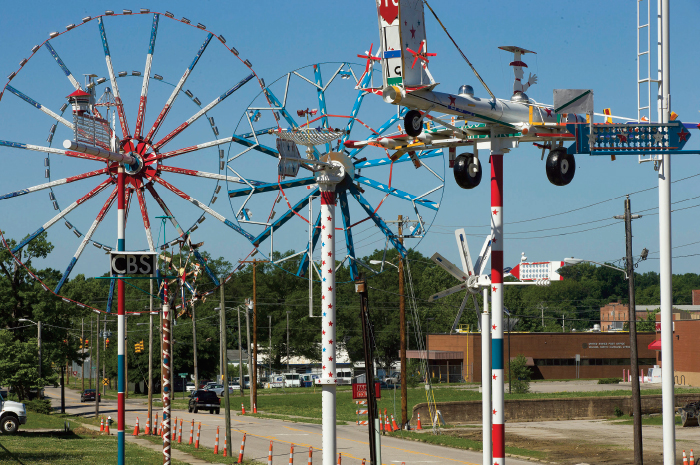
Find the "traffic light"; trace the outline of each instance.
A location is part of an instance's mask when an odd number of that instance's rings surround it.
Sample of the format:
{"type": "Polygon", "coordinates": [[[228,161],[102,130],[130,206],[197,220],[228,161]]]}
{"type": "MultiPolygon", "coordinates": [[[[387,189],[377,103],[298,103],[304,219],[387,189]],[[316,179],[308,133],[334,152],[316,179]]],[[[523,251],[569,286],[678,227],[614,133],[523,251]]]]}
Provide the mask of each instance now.
{"type": "Polygon", "coordinates": [[[81,338],[79,338],[80,342],[79,347],[81,349],[83,349],[83,339],[81,338]]]}
{"type": "Polygon", "coordinates": [[[139,341],[141,342],[135,343],[135,352],[138,354],[143,352],[144,350],[144,344],[143,340],[139,341]]]}
{"type": "Polygon", "coordinates": [[[89,349],[89,339],[85,339],[84,342],[85,349],[89,349]]]}
{"type": "Polygon", "coordinates": [[[105,340],[105,347],[108,348],[109,348],[109,344],[110,342],[108,338],[106,339],[105,340]]]}

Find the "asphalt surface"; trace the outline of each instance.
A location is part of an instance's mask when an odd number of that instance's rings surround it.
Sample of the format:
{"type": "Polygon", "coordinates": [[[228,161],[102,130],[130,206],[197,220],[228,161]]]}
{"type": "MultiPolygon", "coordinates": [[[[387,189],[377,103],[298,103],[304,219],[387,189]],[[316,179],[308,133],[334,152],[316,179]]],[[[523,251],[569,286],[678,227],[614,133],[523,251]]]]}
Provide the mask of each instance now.
{"type": "MultiPolygon", "coordinates": [[[[238,454],[243,434],[247,434],[245,450],[245,458],[267,463],[269,444],[273,440],[273,463],[288,463],[291,443],[295,446],[294,455],[298,463],[307,463],[309,446],[313,448],[313,463],[322,464],[322,437],[320,424],[309,424],[242,416],[232,411],[231,426],[232,446],[229,453],[238,454]]],[[[482,464],[481,452],[456,449],[384,436],[382,440],[382,464],[460,464],[477,465],[482,464]]],[[[206,413],[196,414],[174,409],[171,413],[174,418],[183,418],[182,443],[188,443],[191,422],[194,418],[196,432],[197,424],[201,422],[200,445],[213,449],[217,427],[220,428],[220,450],[224,446],[224,416],[206,413]]],[[[366,427],[353,425],[337,425],[337,451],[342,454],[343,463],[357,464],[369,457],[366,427]]],[[[147,415],[147,408],[142,399],[134,400],[126,399],[126,435],[132,434],[138,416],[142,432],[145,426],[147,415]]],[[[66,389],[65,394],[66,413],[91,417],[94,413],[94,402],[80,403],[80,392],[66,389]]],[[[100,404],[100,414],[112,416],[116,423],[117,410],[117,400],[103,400],[100,404]]],[[[47,388],[44,393],[50,397],[54,407],[60,407],[60,388],[47,388]]],[[[509,457],[508,464],[521,465],[532,462],[509,457]]],[[[111,430],[116,435],[116,425],[111,430]]],[[[154,411],[160,413],[154,403],[154,411]]]]}

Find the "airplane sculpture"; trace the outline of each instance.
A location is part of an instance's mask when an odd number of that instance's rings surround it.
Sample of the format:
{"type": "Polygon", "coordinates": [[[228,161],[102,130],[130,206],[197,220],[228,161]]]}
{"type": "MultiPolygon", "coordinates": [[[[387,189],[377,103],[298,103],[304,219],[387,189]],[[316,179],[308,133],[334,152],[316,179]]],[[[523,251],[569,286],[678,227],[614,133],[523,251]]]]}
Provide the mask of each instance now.
{"type": "Polygon", "coordinates": [[[489,149],[491,138],[506,138],[510,141],[505,150],[516,147],[520,142],[531,142],[542,149],[542,159],[547,149],[546,173],[551,184],[561,186],[569,184],[575,175],[575,157],[562,143],[575,137],[567,128],[567,123],[587,124],[586,118],[572,112],[577,111],[589,114],[589,124],[593,110],[593,95],[591,90],[573,90],[563,93],[559,102],[554,102],[556,106],[537,103],[527,97],[525,91],[537,82],[537,76],[530,74],[527,82],[523,82],[525,64],[521,56],[535,52],[514,46],[498,47],[514,55],[512,63],[515,76],[512,96],[508,99],[496,99],[485,84],[491,99],[476,97],[472,86],[463,84],[455,94],[434,91],[438,84],[429,72],[428,65],[430,58],[437,55],[427,51],[423,0],[377,0],[381,44],[378,56],[372,56],[371,49],[366,54],[357,56],[367,59],[367,73],[378,60],[382,66],[383,86],[379,88],[365,87],[366,91],[381,95],[386,103],[407,107],[403,120],[405,133],[392,136],[371,138],[365,141],[349,141],[344,145],[351,147],[373,145],[397,151],[392,158],[408,152],[417,169],[421,165],[414,152],[426,149],[449,148],[450,164],[459,187],[470,189],[476,187],[481,182],[482,172],[478,149],[489,149]],[[473,153],[466,153],[456,156],[456,147],[471,146],[473,153]],[[430,113],[440,113],[448,116],[440,118],[430,113]]]}
{"type": "MultiPolygon", "coordinates": [[[[476,296],[481,288],[488,288],[491,284],[491,276],[484,274],[486,266],[491,254],[492,235],[487,236],[476,261],[473,265],[464,229],[456,229],[455,235],[462,266],[461,270],[447,259],[437,252],[430,259],[458,280],[460,284],[432,295],[428,299],[429,303],[463,290],[467,291],[455,319],[450,333],[455,333],[467,302],[470,294],[473,298],[478,323],[479,304],[476,296]]],[[[516,285],[533,285],[548,286],[553,281],[563,280],[562,276],[557,273],[558,269],[566,265],[564,261],[535,262],[531,263],[526,262],[527,258],[523,252],[520,263],[515,266],[504,268],[504,276],[511,276],[519,281],[506,281],[505,284],[516,285]]]]}

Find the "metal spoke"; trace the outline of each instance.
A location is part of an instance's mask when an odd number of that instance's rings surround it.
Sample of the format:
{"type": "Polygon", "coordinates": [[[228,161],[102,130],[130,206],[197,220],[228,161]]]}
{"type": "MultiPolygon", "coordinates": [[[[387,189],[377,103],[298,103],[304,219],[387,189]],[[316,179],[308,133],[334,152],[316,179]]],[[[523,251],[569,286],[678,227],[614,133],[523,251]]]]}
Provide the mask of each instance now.
{"type": "MultiPolygon", "coordinates": [[[[388,166],[392,163],[390,159],[386,158],[380,158],[378,159],[369,160],[357,163],[353,166],[357,169],[371,168],[381,166],[388,166]]],[[[436,150],[432,150],[428,151],[416,156],[417,159],[420,160],[442,156],[441,149],[436,150]]],[[[408,154],[404,154],[393,162],[394,164],[398,163],[402,163],[412,161],[408,154]]]]}
{"type": "Polygon", "coordinates": [[[411,201],[430,209],[437,211],[439,208],[439,203],[435,202],[415,196],[404,191],[399,190],[382,183],[380,183],[372,179],[361,176],[354,176],[357,181],[375,189],[393,196],[406,200],[411,201]]]}
{"type": "MultiPolygon", "coordinates": [[[[403,107],[398,114],[394,115],[378,128],[376,133],[371,135],[367,140],[369,141],[376,140],[394,124],[402,118],[408,111],[408,107],[403,107]]],[[[364,147],[357,148],[351,151],[349,155],[352,158],[356,157],[366,146],[362,146],[364,147]]]]}
{"type": "Polygon", "coordinates": [[[222,94],[206,106],[201,109],[194,115],[158,142],[154,144],[154,148],[159,151],[162,147],[191,125],[198,119],[216,106],[256,76],[252,73],[222,94]]]}
{"type": "Polygon", "coordinates": [[[309,245],[307,245],[306,251],[303,256],[300,262],[300,265],[296,274],[297,276],[301,276],[308,271],[308,264],[309,256],[312,256],[316,245],[320,236],[321,228],[320,230],[321,216],[320,210],[317,218],[313,226],[313,230],[311,244],[311,253],[309,250],[309,245]]]}
{"type": "Polygon", "coordinates": [[[49,52],[56,61],[59,66],[71,83],[76,90],[82,90],[82,88],[78,82],[73,76],[58,54],[49,41],[45,41],[45,45],[49,52]]]}
{"type": "MultiPolygon", "coordinates": [[[[178,232],[182,240],[187,242],[191,246],[188,236],[182,228],[175,217],[162,199],[155,190],[152,184],[148,183],[146,187],[157,202],[165,214],[165,215],[169,217],[171,223],[178,232]]],[[[205,270],[217,287],[219,284],[219,280],[209,267],[204,259],[196,249],[192,248],[191,249],[199,262],[205,269],[205,270]]],[[[154,180],[161,180],[157,176],[154,180]]]]}
{"type": "Polygon", "coordinates": [[[365,211],[401,255],[402,257],[406,257],[407,252],[403,245],[398,241],[393,233],[379,216],[374,211],[370,204],[366,201],[354,184],[349,184],[349,190],[365,211]]]}
{"type": "Polygon", "coordinates": [[[350,258],[349,264],[350,278],[352,282],[359,275],[355,258],[355,252],[352,234],[348,201],[346,190],[340,190],[338,193],[338,199],[341,207],[343,227],[345,234],[347,254],[350,258]]]}
{"type": "Polygon", "coordinates": [[[170,172],[185,175],[205,178],[238,183],[247,185],[249,183],[255,186],[266,184],[259,181],[255,181],[245,180],[239,177],[229,176],[219,174],[187,169],[180,168],[169,166],[161,165],[159,170],[166,172],[170,172]]]}
{"type": "Polygon", "coordinates": [[[249,195],[251,192],[255,191],[255,193],[270,192],[288,188],[316,184],[316,177],[309,177],[307,178],[302,178],[274,183],[261,183],[260,185],[253,188],[247,188],[232,190],[228,192],[229,197],[232,198],[249,195]]]}
{"type": "Polygon", "coordinates": [[[0,200],[16,197],[49,188],[52,188],[61,185],[67,184],[78,180],[85,179],[99,175],[108,173],[108,168],[104,168],[102,169],[77,175],[38,185],[12,192],[4,195],[0,195],[0,200]]]}
{"type": "Polygon", "coordinates": [[[62,124],[63,124],[72,130],[74,130],[74,125],[70,122],[64,118],[41,104],[15,88],[7,84],[6,89],[10,92],[43,112],[62,124]]]}
{"type": "Polygon", "coordinates": [[[320,188],[316,187],[305,197],[298,202],[292,207],[290,208],[253,240],[253,245],[257,247],[266,239],[274,233],[274,231],[278,229],[288,222],[297,213],[308,204],[312,196],[318,194],[320,188]]]}
{"type": "Polygon", "coordinates": [[[105,55],[106,63],[112,87],[112,91],[115,101],[122,131],[123,139],[127,139],[130,138],[130,133],[123,106],[120,96],[116,78],[113,68],[108,44],[104,25],[103,18],[99,16],[98,20],[98,24],[101,38],[105,55]]]}
{"type": "Polygon", "coordinates": [[[192,63],[185,71],[183,75],[171,94],[163,108],[146,136],[146,141],[152,141],[179,94],[186,81],[207,47],[213,36],[210,32],[197,53],[192,63]]]}
{"type": "Polygon", "coordinates": [[[153,22],[151,28],[151,32],[143,79],[143,81],[135,130],[134,137],[139,138],[142,132],[145,114],[150,77],[152,62],[156,39],[159,20],[159,14],[155,13],[153,17],[153,22]]]}
{"type": "Polygon", "coordinates": [[[176,150],[162,153],[154,158],[157,160],[161,160],[171,158],[183,154],[192,152],[203,149],[228,143],[229,143],[234,139],[231,137],[227,137],[229,138],[220,139],[176,150]]]}
{"type": "Polygon", "coordinates": [[[154,252],[155,250],[151,232],[151,228],[144,194],[143,193],[143,189],[136,189],[136,194],[137,196],[144,225],[147,239],[149,247],[149,251],[154,252]]]}
{"type": "Polygon", "coordinates": [[[90,241],[92,236],[99,225],[102,221],[112,205],[117,195],[117,187],[112,192],[100,211],[87,233],[84,236],[77,250],[71,260],[61,279],[54,290],[55,293],[59,293],[65,283],[83,251],[85,247],[90,241]]]}
{"type": "Polygon", "coordinates": [[[67,214],[83,203],[96,195],[106,188],[110,184],[114,182],[112,178],[109,178],[101,183],[87,194],[71,204],[29,236],[21,241],[16,247],[12,249],[12,253],[16,253],[26,245],[61,219],[67,214]]]}
{"type": "MultiPolygon", "coordinates": [[[[349,137],[353,127],[356,118],[365,95],[367,95],[367,92],[363,90],[360,90],[356,99],[354,103],[352,111],[350,115],[351,117],[348,121],[346,128],[345,134],[341,137],[340,142],[341,152],[344,148],[344,145],[349,137]]],[[[366,86],[371,77],[371,73],[367,73],[358,87],[362,89],[366,86]]]]}
{"type": "MultiPolygon", "coordinates": [[[[273,156],[278,159],[279,153],[276,149],[269,147],[263,145],[245,138],[244,138],[235,135],[230,138],[233,142],[249,147],[251,149],[273,156]]],[[[228,160],[230,163],[235,157],[234,157],[228,160]]]]}
{"type": "MultiPolygon", "coordinates": [[[[294,129],[299,127],[293,117],[290,115],[285,106],[282,105],[274,94],[270,89],[266,87],[264,91],[268,99],[276,110],[279,110],[284,118],[288,123],[294,129]]],[[[316,159],[320,159],[320,154],[317,149],[313,146],[314,156],[316,159]]],[[[303,76],[301,76],[304,80],[303,76]]]]}

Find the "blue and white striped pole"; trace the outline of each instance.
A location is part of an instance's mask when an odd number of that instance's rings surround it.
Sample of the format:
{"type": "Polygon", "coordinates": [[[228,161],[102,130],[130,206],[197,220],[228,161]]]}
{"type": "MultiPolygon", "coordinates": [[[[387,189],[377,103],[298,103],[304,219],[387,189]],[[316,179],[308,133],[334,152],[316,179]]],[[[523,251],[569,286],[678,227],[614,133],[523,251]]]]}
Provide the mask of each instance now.
{"type": "Polygon", "coordinates": [[[504,395],[503,304],[504,300],[503,295],[503,153],[494,153],[501,150],[492,145],[491,154],[491,213],[492,235],[491,273],[492,335],[492,438],[493,450],[493,465],[505,465],[504,414],[504,395]]]}
{"type": "MultiPolygon", "coordinates": [[[[125,461],[125,402],[124,398],[125,388],[125,294],[124,281],[119,279],[117,283],[118,287],[117,291],[118,301],[118,356],[117,364],[118,376],[118,422],[117,426],[118,454],[118,465],[123,465],[125,461]]],[[[118,236],[117,251],[125,251],[125,171],[123,165],[118,166],[117,184],[118,220],[118,236]]]]}

